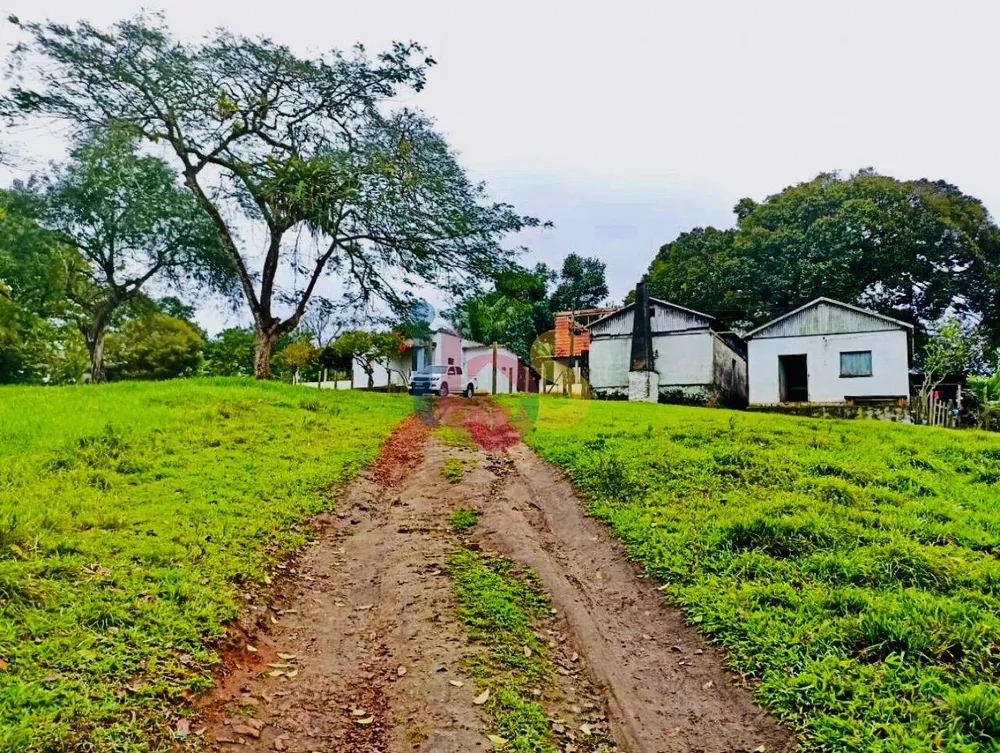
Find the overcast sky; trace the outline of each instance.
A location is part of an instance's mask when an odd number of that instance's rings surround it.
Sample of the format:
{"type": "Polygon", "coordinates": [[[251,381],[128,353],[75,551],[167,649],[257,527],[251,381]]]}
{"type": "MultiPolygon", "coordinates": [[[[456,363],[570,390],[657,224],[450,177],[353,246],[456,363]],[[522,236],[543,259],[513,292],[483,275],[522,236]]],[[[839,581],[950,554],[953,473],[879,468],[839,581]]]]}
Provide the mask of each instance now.
{"type": "MultiPolygon", "coordinates": [[[[853,171],[866,165],[900,178],[942,178],[983,199],[995,217],[1000,211],[1000,151],[996,147],[999,2],[783,1],[769,0],[620,2],[516,1],[493,3],[422,0],[333,2],[218,0],[162,0],[146,7],[163,10],[177,34],[192,39],[221,24],[248,34],[265,34],[304,53],[363,42],[374,52],[396,39],[420,41],[436,59],[426,90],[411,101],[433,117],[474,177],[486,180],[495,196],[556,225],[523,238],[535,259],[557,263],[570,250],[606,260],[612,297],[619,300],[637,281],[660,245],[695,225],[732,225],[731,207],[744,195],[759,199],[827,170],[853,171]]],[[[28,20],[47,18],[108,23],[138,11],[139,5],[121,0],[5,0],[4,9],[28,20]]]]}

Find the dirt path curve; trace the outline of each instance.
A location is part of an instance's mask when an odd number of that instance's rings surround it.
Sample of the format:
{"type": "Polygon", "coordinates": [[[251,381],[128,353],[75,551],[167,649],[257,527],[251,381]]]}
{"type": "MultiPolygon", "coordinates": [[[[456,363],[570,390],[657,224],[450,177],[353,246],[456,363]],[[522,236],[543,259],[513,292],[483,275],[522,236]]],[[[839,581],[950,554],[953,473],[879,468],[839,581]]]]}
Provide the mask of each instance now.
{"type": "Polygon", "coordinates": [[[722,667],[722,656],[689,630],[650,583],[640,578],[600,523],[587,518],[567,482],[526,448],[498,410],[451,399],[438,411],[443,422],[463,425],[481,446],[475,450],[447,446],[432,437],[419,421],[411,418],[387,443],[378,462],[342,494],[335,514],[317,521],[321,532],[315,544],[290,566],[248,647],[229,656],[229,672],[199,706],[208,744],[217,750],[363,753],[417,751],[453,753],[490,750],[487,719],[472,701],[476,686],[461,667],[470,650],[462,626],[456,622],[454,598],[444,562],[457,543],[447,522],[454,508],[473,506],[482,512],[472,545],[499,552],[536,570],[560,615],[558,630],[568,635],[559,652],[580,656],[543,701],[550,718],[566,718],[570,708],[597,706],[607,717],[618,749],[629,753],[791,751],[790,737],[752,703],[750,692],[722,667]],[[462,457],[468,470],[458,485],[443,478],[442,467],[449,457],[462,457]]]}

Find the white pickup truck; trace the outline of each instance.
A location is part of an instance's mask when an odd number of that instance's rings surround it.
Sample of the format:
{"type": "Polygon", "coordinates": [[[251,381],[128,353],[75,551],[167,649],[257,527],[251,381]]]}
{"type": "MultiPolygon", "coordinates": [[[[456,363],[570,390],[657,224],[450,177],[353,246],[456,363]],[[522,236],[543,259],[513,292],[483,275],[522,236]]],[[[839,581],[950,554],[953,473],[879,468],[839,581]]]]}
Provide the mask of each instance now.
{"type": "Polygon", "coordinates": [[[463,394],[467,397],[473,397],[475,390],[474,384],[470,381],[466,382],[467,377],[463,373],[462,367],[454,365],[429,365],[418,371],[411,374],[409,385],[409,393],[414,395],[432,393],[445,397],[451,394],[463,394]]]}

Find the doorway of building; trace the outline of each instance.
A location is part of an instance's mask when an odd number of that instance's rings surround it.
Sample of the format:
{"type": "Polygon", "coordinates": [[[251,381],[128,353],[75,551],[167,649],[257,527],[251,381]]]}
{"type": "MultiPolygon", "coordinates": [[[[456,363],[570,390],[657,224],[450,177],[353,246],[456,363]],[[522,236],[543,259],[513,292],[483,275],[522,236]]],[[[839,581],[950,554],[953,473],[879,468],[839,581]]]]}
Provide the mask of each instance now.
{"type": "Polygon", "coordinates": [[[779,381],[780,399],[781,403],[792,402],[808,402],[808,380],[807,357],[804,353],[800,355],[787,355],[779,356],[779,381]]]}

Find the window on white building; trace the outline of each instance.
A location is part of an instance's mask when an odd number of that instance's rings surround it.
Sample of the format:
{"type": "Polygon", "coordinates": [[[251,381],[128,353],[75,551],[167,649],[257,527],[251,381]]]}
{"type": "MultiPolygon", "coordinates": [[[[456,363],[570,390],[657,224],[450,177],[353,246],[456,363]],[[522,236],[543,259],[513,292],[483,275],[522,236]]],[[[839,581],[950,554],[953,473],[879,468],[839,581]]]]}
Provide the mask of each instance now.
{"type": "Polygon", "coordinates": [[[850,351],[840,353],[840,377],[867,377],[872,376],[872,351],[850,351]]]}

